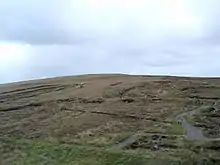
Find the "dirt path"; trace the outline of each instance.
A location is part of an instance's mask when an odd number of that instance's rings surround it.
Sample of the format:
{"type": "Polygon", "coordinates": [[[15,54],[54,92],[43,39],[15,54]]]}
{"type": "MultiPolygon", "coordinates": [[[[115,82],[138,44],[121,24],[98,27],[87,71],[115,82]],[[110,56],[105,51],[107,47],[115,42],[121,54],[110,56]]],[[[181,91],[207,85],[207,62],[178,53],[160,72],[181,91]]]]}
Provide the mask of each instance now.
{"type": "MultiPolygon", "coordinates": [[[[121,149],[127,147],[131,145],[142,138],[143,138],[143,136],[147,135],[151,135],[166,136],[170,136],[170,134],[153,133],[152,133],[139,133],[132,135],[124,140],[118,143],[113,145],[113,146],[110,147],[116,149],[121,149]]],[[[181,136],[181,137],[184,135],[173,135],[176,136],[181,136]]]]}
{"type": "Polygon", "coordinates": [[[135,142],[140,139],[141,136],[137,135],[139,134],[135,134],[126,139],[121,142],[119,142],[119,143],[112,146],[111,148],[117,149],[126,148],[124,147],[129,146],[135,142]]]}
{"type": "Polygon", "coordinates": [[[213,141],[220,140],[220,138],[209,138],[205,136],[204,135],[201,129],[197,127],[194,126],[188,122],[186,120],[184,117],[190,115],[192,115],[200,111],[200,107],[199,109],[197,109],[187,112],[181,114],[176,117],[176,121],[179,122],[186,131],[186,138],[190,140],[200,140],[213,141]]]}
{"type": "Polygon", "coordinates": [[[189,123],[186,121],[184,117],[180,117],[178,118],[177,119],[177,120],[181,120],[181,124],[182,126],[186,131],[186,135],[187,139],[192,140],[206,140],[209,138],[207,138],[203,135],[202,130],[201,130],[198,128],[193,126],[189,123]]]}
{"type": "MultiPolygon", "coordinates": [[[[194,126],[188,122],[186,120],[184,117],[190,115],[192,115],[199,112],[201,110],[199,109],[194,109],[194,110],[186,112],[185,112],[181,114],[176,117],[176,121],[181,123],[181,125],[186,131],[186,138],[190,140],[198,140],[213,141],[220,140],[220,138],[209,138],[205,136],[200,128],[194,126]]],[[[141,135],[139,134],[134,134],[126,139],[112,146],[111,148],[117,149],[121,149],[127,147],[125,146],[129,146],[141,138],[141,135]]]]}

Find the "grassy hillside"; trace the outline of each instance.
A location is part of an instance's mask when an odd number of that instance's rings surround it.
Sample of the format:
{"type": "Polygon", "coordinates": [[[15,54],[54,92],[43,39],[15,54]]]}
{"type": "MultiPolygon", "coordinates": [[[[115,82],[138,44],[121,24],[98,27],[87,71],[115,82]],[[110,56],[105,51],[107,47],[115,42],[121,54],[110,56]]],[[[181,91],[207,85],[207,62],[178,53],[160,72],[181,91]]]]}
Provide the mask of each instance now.
{"type": "Polygon", "coordinates": [[[179,124],[175,121],[175,117],[180,114],[194,109],[209,106],[215,111],[210,112],[202,111],[187,118],[196,125],[199,125],[208,137],[211,131],[214,137],[220,137],[220,131],[217,131],[219,124],[218,102],[220,98],[220,79],[194,78],[168,77],[144,76],[116,75],[83,75],[85,76],[65,77],[0,85],[0,164],[36,164],[40,164],[105,165],[112,165],[161,164],[169,164],[173,162],[177,164],[184,163],[189,164],[195,162],[199,163],[204,162],[214,164],[220,163],[219,156],[220,143],[217,141],[188,141],[185,136],[185,132],[179,124]],[[127,138],[137,135],[132,141],[123,147],[119,147],[127,138]],[[204,113],[207,117],[203,121],[204,113]],[[207,122],[210,127],[206,128],[207,122]]]}

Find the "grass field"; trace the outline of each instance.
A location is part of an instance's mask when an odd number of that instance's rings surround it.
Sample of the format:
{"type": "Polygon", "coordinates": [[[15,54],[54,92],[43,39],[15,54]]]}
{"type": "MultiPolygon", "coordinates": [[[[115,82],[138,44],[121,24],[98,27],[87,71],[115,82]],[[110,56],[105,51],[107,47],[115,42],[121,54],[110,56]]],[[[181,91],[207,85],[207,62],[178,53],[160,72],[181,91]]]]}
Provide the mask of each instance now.
{"type": "MultiPolygon", "coordinates": [[[[215,106],[215,112],[202,112],[197,114],[197,123],[206,125],[207,121],[216,128],[218,124],[218,101],[220,98],[220,79],[170,77],[115,75],[82,75],[84,76],[64,77],[0,85],[0,164],[7,165],[15,164],[24,165],[28,164],[39,165],[43,164],[80,165],[118,165],[171,164],[169,163],[180,164],[207,163],[216,164],[220,163],[219,156],[220,143],[217,141],[213,142],[195,141],[187,141],[185,137],[185,133],[181,126],[175,122],[175,118],[177,115],[192,109],[204,106],[215,106]],[[123,148],[113,148],[113,146],[136,134],[141,136],[132,143],[123,148]],[[213,117],[209,120],[200,120],[205,113],[206,116],[213,117]]],[[[216,130],[215,137],[220,136],[216,130]]],[[[196,117],[192,119],[188,118],[192,123],[196,117]]],[[[204,133],[208,130],[203,127],[204,133]]]]}

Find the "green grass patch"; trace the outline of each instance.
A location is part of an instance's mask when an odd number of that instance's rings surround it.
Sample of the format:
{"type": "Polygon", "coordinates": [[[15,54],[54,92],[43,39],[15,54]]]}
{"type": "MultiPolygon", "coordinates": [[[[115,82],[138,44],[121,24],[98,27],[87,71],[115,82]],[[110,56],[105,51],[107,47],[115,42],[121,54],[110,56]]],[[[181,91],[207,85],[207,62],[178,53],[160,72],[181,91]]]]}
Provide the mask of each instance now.
{"type": "Polygon", "coordinates": [[[166,133],[173,135],[171,134],[178,135],[185,135],[185,131],[182,127],[181,125],[176,122],[174,122],[167,128],[166,133]]]}
{"type": "Polygon", "coordinates": [[[110,133],[102,135],[100,135],[92,137],[86,136],[88,137],[81,137],[72,139],[68,138],[62,138],[60,141],[68,143],[76,144],[81,145],[91,146],[102,147],[106,147],[111,146],[131,136],[134,133],[125,132],[127,133],[110,133]]]}
{"type": "MultiPolygon", "coordinates": [[[[20,139],[4,137],[0,139],[0,149],[2,157],[0,163],[6,165],[138,165],[153,164],[157,164],[164,161],[160,159],[153,159],[155,158],[147,159],[142,155],[138,155],[134,153],[129,153],[122,151],[118,150],[114,150],[99,148],[85,146],[71,145],[67,144],[63,144],[52,142],[36,140],[32,141],[33,140],[20,139]]],[[[167,160],[167,163],[170,163],[171,160],[167,160]]]]}
{"type": "Polygon", "coordinates": [[[195,122],[194,121],[193,116],[188,115],[183,117],[185,118],[185,119],[189,124],[194,125],[195,122]]]}
{"type": "Polygon", "coordinates": [[[167,154],[152,156],[152,154],[147,154],[147,152],[140,153],[127,151],[99,148],[94,147],[65,144],[60,143],[56,142],[51,142],[40,140],[34,140],[20,139],[4,137],[0,137],[0,149],[1,153],[0,160],[0,164],[7,165],[144,165],[177,164],[189,164],[188,161],[193,162],[196,160],[191,160],[191,158],[185,158],[177,160],[165,156],[167,154]]]}

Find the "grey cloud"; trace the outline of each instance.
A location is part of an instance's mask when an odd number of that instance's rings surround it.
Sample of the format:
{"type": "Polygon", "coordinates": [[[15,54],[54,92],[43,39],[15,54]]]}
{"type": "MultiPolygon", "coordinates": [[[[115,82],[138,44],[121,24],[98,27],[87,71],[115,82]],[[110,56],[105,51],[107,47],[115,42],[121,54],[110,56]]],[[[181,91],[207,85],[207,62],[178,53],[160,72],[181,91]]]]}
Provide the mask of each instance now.
{"type": "Polygon", "coordinates": [[[94,40],[92,37],[80,36],[74,35],[76,36],[69,36],[65,30],[59,29],[53,29],[47,28],[42,31],[39,29],[23,29],[18,32],[14,32],[9,34],[6,36],[2,37],[3,40],[14,41],[26,43],[33,45],[45,45],[58,44],[62,45],[71,44],[80,44],[88,42],[92,42],[94,40]]]}
{"type": "Polygon", "coordinates": [[[9,0],[7,1],[0,2],[0,41],[13,41],[31,44],[33,45],[58,44],[80,44],[85,42],[89,42],[94,40],[95,35],[91,34],[89,35],[85,33],[80,34],[76,31],[73,33],[69,28],[62,24],[62,19],[60,15],[63,11],[62,4],[60,4],[60,1],[54,0],[45,1],[41,0],[37,1],[29,1],[23,0],[17,1],[9,0]]]}
{"type": "Polygon", "coordinates": [[[194,56],[186,55],[178,56],[178,52],[173,52],[173,54],[167,53],[165,56],[164,52],[156,51],[144,56],[128,56],[128,57],[117,55],[112,56],[107,49],[98,53],[97,48],[91,47],[53,45],[54,46],[42,46],[32,47],[28,54],[28,60],[13,68],[12,69],[9,65],[7,70],[4,71],[0,70],[1,79],[1,83],[3,83],[21,80],[50,77],[70,75],[74,75],[92,73],[118,73],[141,74],[172,75],[195,76],[219,76],[220,64],[219,66],[220,57],[218,56],[220,52],[218,49],[211,54],[207,55],[205,51],[201,51],[198,56],[194,56]]]}
{"type": "MultiPolygon", "coordinates": [[[[68,7],[69,0],[60,1],[56,0],[51,0],[45,1],[41,0],[37,1],[29,1],[23,0],[17,1],[10,0],[6,1],[0,2],[0,23],[1,27],[0,32],[0,40],[18,41],[30,44],[82,44],[85,42],[97,42],[97,40],[102,39],[107,40],[113,38],[122,42],[130,42],[134,45],[134,42],[128,40],[135,36],[139,38],[146,38],[141,42],[152,42],[156,36],[151,36],[150,33],[155,31],[158,27],[151,27],[151,24],[142,25],[139,21],[137,16],[122,17],[122,21],[116,21],[121,14],[115,15],[114,11],[111,11],[114,18],[106,18],[102,25],[98,24],[94,24],[92,16],[85,13],[87,9],[75,8],[68,7]],[[72,11],[68,18],[66,18],[65,11],[76,9],[76,11],[72,11]],[[117,25],[117,28],[112,31],[111,22],[117,25]],[[124,40],[117,38],[118,37],[124,38],[124,40]],[[66,24],[63,22],[69,22],[66,24]],[[109,32],[110,36],[107,36],[109,32]]],[[[192,2],[188,0],[187,2],[189,3],[196,16],[201,19],[202,27],[202,33],[198,40],[203,40],[212,44],[213,42],[218,44],[220,35],[220,27],[218,19],[219,12],[217,7],[219,3],[218,0],[205,1],[205,0],[200,1],[196,0],[192,2]]],[[[180,32],[171,31],[168,37],[166,37],[164,42],[170,41],[170,37],[176,33],[178,40],[186,40],[186,42],[190,42],[195,37],[190,35],[184,36],[180,36],[180,32]]],[[[72,4],[79,1],[77,0],[73,0],[72,4]]],[[[159,43],[161,41],[162,36],[159,36],[159,43]]],[[[175,41],[171,41],[171,44],[175,44],[175,41]]],[[[167,32],[161,29],[157,33],[161,31],[167,32]]]]}
{"type": "MultiPolygon", "coordinates": [[[[89,8],[72,7],[68,5],[70,0],[27,1],[23,0],[16,1],[12,0],[0,1],[0,42],[20,42],[23,49],[23,42],[31,45],[25,53],[27,60],[19,65],[15,68],[7,66],[5,69],[0,66],[0,70],[1,82],[5,82],[37,78],[89,73],[110,73],[115,72],[139,74],[165,74],[195,76],[220,76],[220,51],[219,47],[220,43],[220,25],[218,19],[220,13],[218,9],[220,2],[217,0],[187,0],[179,1],[188,3],[189,10],[199,23],[195,28],[193,24],[183,28],[177,26],[174,19],[174,25],[169,29],[171,21],[166,22],[162,20],[162,25],[159,19],[163,13],[145,13],[142,11],[132,12],[126,15],[124,10],[120,12],[114,11],[106,15],[93,15],[89,12],[89,8]],[[145,21],[144,17],[149,17],[145,21]],[[9,74],[6,75],[6,69],[9,74]]],[[[84,0],[74,0],[71,2],[80,2],[84,0]]],[[[173,17],[176,13],[171,13],[173,17]]],[[[2,55],[0,53],[0,61],[2,55]]]]}

